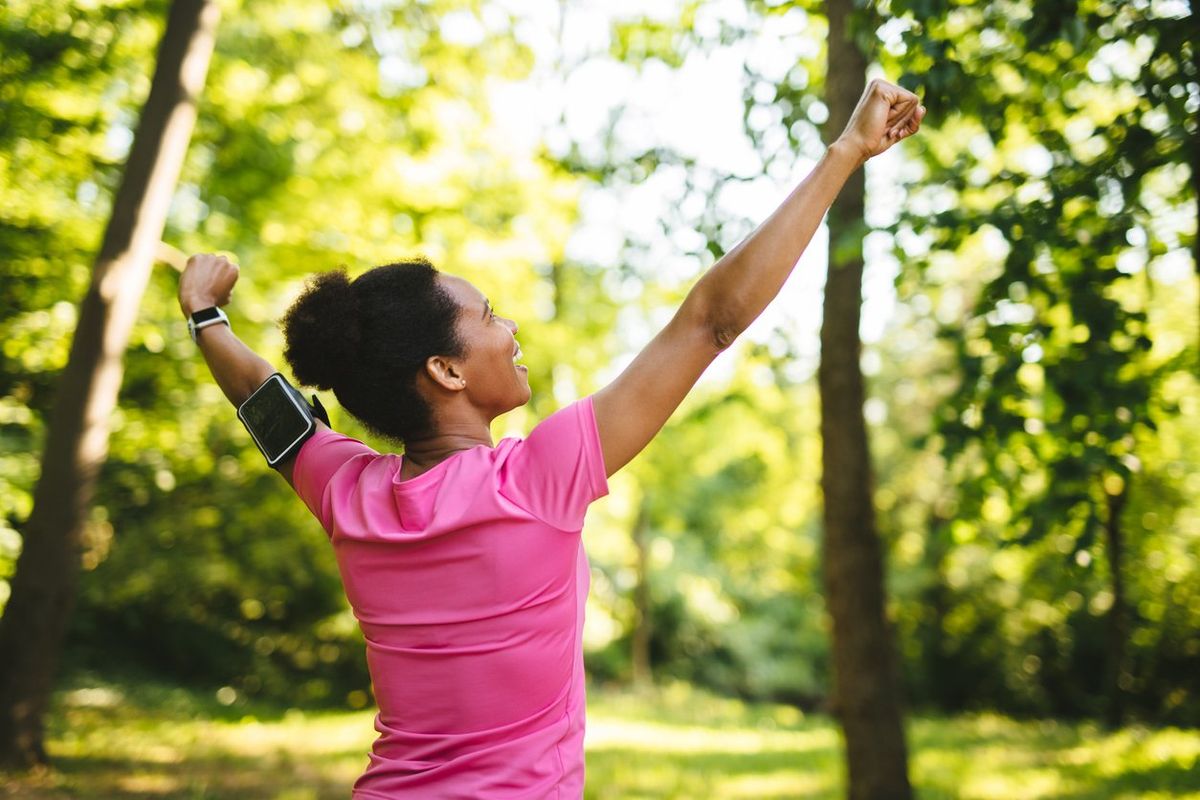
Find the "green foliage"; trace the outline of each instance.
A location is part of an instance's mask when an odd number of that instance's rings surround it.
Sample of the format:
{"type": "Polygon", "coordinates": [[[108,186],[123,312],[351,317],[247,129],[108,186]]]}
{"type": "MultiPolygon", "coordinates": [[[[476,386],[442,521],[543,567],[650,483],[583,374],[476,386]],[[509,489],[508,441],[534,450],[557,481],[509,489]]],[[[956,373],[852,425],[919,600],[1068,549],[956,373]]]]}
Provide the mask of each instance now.
{"type": "MultiPolygon", "coordinates": [[[[0,483],[0,581],[9,575],[20,545],[16,527],[29,514],[44,431],[44,417],[52,403],[57,374],[64,364],[75,320],[75,302],[87,284],[90,263],[99,242],[108,194],[114,189],[121,144],[109,134],[127,121],[131,94],[148,90],[147,50],[153,46],[158,29],[153,19],[162,6],[133,3],[81,9],[67,2],[13,2],[0,7],[0,252],[2,256],[0,287],[0,483]]],[[[7,584],[0,582],[0,604],[7,598],[7,584]]]]}
{"type": "MultiPolygon", "coordinates": [[[[528,288],[549,264],[558,263],[573,211],[571,184],[531,147],[506,141],[495,126],[489,87],[527,75],[531,57],[492,16],[478,42],[452,42],[440,35],[444,20],[458,14],[460,27],[481,13],[475,5],[455,3],[331,5],[317,0],[282,0],[232,9],[221,28],[198,125],[164,238],[184,250],[233,250],[245,268],[230,316],[241,338],[278,364],[281,341],[274,325],[307,273],[348,263],[354,271],[418,252],[485,287],[499,308],[529,323],[532,334],[563,330],[536,314],[541,298],[528,288]]],[[[72,664],[103,667],[132,661],[192,681],[220,681],[242,694],[361,706],[370,699],[360,634],[347,606],[325,535],[284,483],[265,467],[205,370],[179,316],[172,274],[164,268],[153,279],[132,337],[110,449],[81,553],[85,571],[69,654],[72,664]]],[[[0,104],[0,248],[5,299],[0,324],[5,343],[0,381],[0,581],[11,572],[36,473],[44,423],[120,162],[146,89],[165,4],[14,4],[0,10],[0,68],[6,76],[0,104]]],[[[534,379],[539,409],[551,403],[548,367],[534,379]]],[[[567,265],[561,284],[586,287],[591,278],[567,265]]],[[[597,303],[592,324],[579,324],[580,334],[609,326],[597,303]]],[[[585,366],[593,348],[577,346],[585,366]]]]}
{"type": "MultiPolygon", "coordinates": [[[[1146,629],[1159,626],[1141,612],[1176,594],[1192,597],[1199,578],[1189,565],[1176,581],[1149,580],[1136,565],[1169,542],[1139,525],[1147,510],[1137,516],[1125,503],[1163,480],[1160,464],[1143,456],[1193,416],[1167,385],[1194,382],[1195,336],[1179,337],[1196,322],[1179,316],[1193,285],[1176,267],[1195,237],[1195,198],[1187,198],[1185,143],[1196,137],[1195,103],[1183,84],[1194,79],[1195,25],[1142,5],[1098,3],[948,5],[896,2],[888,4],[904,32],[890,49],[907,72],[903,82],[922,91],[930,111],[921,185],[896,229],[899,255],[908,265],[899,287],[906,300],[935,306],[939,334],[961,379],[936,410],[930,445],[941,450],[956,488],[942,499],[954,521],[935,519],[961,553],[987,542],[1033,546],[1027,557],[996,553],[997,593],[1021,586],[1019,602],[1005,602],[1025,620],[987,611],[965,594],[941,597],[947,617],[932,621],[944,629],[957,618],[986,638],[1002,631],[1020,659],[998,659],[1018,707],[1095,714],[1104,671],[1084,668],[1113,658],[1100,617],[1113,605],[1113,531],[1129,551],[1121,568],[1132,606],[1134,662],[1120,664],[1118,681],[1148,715],[1192,720],[1200,706],[1173,664],[1195,659],[1185,637],[1157,639],[1168,655],[1162,660],[1139,648],[1146,629]]],[[[938,547],[933,593],[957,557],[938,547]]],[[[1153,513],[1187,519],[1185,506],[1170,502],[1153,513]]],[[[988,587],[969,580],[973,594],[988,587]]]]}
{"type": "MultiPolygon", "coordinates": [[[[1195,724],[1199,626],[1200,406],[1195,378],[1195,280],[1178,269],[1195,237],[1184,155],[1195,132],[1193,34],[1137,4],[1080,3],[1035,16],[1027,3],[892,2],[863,10],[858,36],[881,20],[885,66],[924,91],[931,117],[900,171],[925,170],[904,218],[889,229],[903,265],[894,322],[866,354],[880,524],[889,546],[889,589],[910,688],[917,706],[1076,715],[1103,711],[1102,661],[1111,583],[1099,530],[1113,492],[1123,492],[1130,630],[1126,687],[1145,718],[1195,724]]],[[[232,250],[244,268],[230,316],[239,335],[279,363],[277,320],[307,274],[346,263],[352,271],[418,252],[477,283],[520,328],[535,398],[496,432],[520,433],[563,402],[598,388],[679,301],[691,280],[759,222],[735,198],[793,175],[799,158],[819,154],[825,29],[818,3],[750,3],[740,16],[703,2],[678,6],[675,17],[613,17],[594,53],[534,52],[505,4],[461,1],[330,4],[322,0],[268,0],[227,8],[194,140],[164,238],[184,250],[232,250]],[[595,141],[571,141],[563,123],[537,143],[502,126],[497,84],[571,85],[572,70],[599,64],[623,76],[686,69],[690,59],[723,54],[741,59],[745,136],[754,154],[738,176],[655,138],[621,105],[595,141]],[[661,213],[651,225],[623,231],[616,261],[566,247],[582,201],[603,194],[619,206],[647,186],[664,187],[661,213]],[[784,69],[753,57],[767,36],[796,56],[784,69]]],[[[85,570],[69,659],[78,668],[135,664],[198,685],[228,687],[229,715],[260,714],[255,698],[357,707],[370,702],[361,644],[322,531],[251,446],[197,356],[174,303],[174,275],[155,274],[133,334],[110,451],[81,556],[85,570]]],[[[819,706],[829,689],[828,643],[819,585],[818,417],[805,343],[784,328],[738,345],[590,515],[586,536],[594,573],[587,636],[589,667],[605,679],[628,677],[637,578],[630,529],[646,507],[653,666],[660,679],[685,678],[729,694],[819,706]]],[[[0,15],[0,606],[17,553],[53,393],[128,139],[146,92],[165,2],[65,3],[5,3],[0,15]]],[[[720,771],[736,795],[835,793],[833,728],[781,708],[749,711],[701,694],[678,699],[602,698],[593,718],[633,727],[593,753],[594,796],[705,795],[720,771]],[[641,752],[643,711],[672,719],[660,742],[701,730],[699,749],[641,752]],[[719,758],[712,752],[728,733],[766,749],[719,758]],[[784,743],[753,737],[772,724],[789,735],[784,743]]],[[[1041,795],[1103,793],[1101,768],[1116,747],[1144,753],[1157,734],[1114,734],[1074,768],[1059,763],[1092,732],[983,719],[918,724],[916,768],[934,792],[1011,797],[1024,774],[1046,782],[1041,795]]],[[[309,774],[317,796],[344,794],[367,740],[350,734],[309,774]]],[[[224,791],[214,772],[245,776],[254,766],[223,744],[186,771],[186,789],[204,797],[224,791]]],[[[276,741],[320,739],[362,719],[269,728],[275,778],[306,760],[276,741]]],[[[1133,761],[1110,774],[1119,791],[1168,791],[1185,771],[1152,759],[1141,778],[1133,761]]],[[[96,754],[101,711],[80,711],[61,727],[63,746],[96,754]]],[[[113,790],[130,752],[102,751],[123,766],[99,778],[80,761],[64,780],[113,790]]],[[[229,726],[187,728],[181,752],[238,731],[229,726]]],[[[165,771],[139,767],[139,779],[162,782],[165,771]]],[[[336,428],[362,433],[333,408],[336,428]]]]}
{"type": "Polygon", "coordinates": [[[646,513],[651,611],[651,653],[657,679],[680,678],[748,698],[786,699],[812,708],[826,694],[828,681],[827,647],[822,606],[816,589],[818,568],[815,493],[818,478],[815,397],[810,387],[795,386],[772,370],[779,361],[764,347],[743,347],[738,367],[726,384],[699,390],[644,453],[614,480],[614,502],[602,509],[620,519],[614,535],[608,533],[609,520],[603,517],[588,531],[595,605],[609,605],[620,630],[588,655],[588,666],[597,677],[626,678],[636,611],[629,598],[636,581],[629,533],[639,504],[646,513]],[[630,495],[633,506],[613,507],[630,495]]]}
{"type": "Polygon", "coordinates": [[[694,8],[682,14],[679,21],[664,22],[648,18],[619,20],[612,26],[610,51],[614,59],[623,63],[639,65],[650,59],[655,59],[673,68],[681,67],[686,49],[688,19],[694,12],[694,8]]]}

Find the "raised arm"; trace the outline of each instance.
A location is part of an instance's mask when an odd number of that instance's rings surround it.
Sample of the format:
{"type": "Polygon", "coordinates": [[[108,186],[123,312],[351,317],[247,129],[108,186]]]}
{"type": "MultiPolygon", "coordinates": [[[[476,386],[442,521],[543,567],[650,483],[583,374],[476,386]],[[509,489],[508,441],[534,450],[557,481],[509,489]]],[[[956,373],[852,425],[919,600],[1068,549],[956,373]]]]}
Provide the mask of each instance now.
{"type": "MultiPolygon", "coordinates": [[[[216,324],[197,330],[197,343],[215,380],[227,398],[235,407],[239,406],[276,370],[272,364],[256,354],[236,336],[228,325],[216,324]]],[[[225,306],[229,302],[239,274],[238,267],[223,256],[201,254],[190,257],[179,284],[179,302],[184,315],[190,317],[193,312],[208,308],[225,306]]],[[[279,472],[291,483],[292,459],[276,465],[279,472]]]]}
{"type": "Polygon", "coordinates": [[[867,87],[844,133],[830,146],[813,170],[771,216],[700,278],[668,325],[646,346],[620,376],[596,394],[593,401],[607,474],[611,476],[643,449],[664,424],[715,357],[738,337],[778,294],[844,183],[865,161],[918,130],[925,111],[916,95],[891,84],[875,79],[867,87]]]}
{"type": "MultiPolygon", "coordinates": [[[[275,371],[274,367],[247,347],[232,331],[229,326],[219,324],[205,327],[197,332],[197,343],[216,382],[233,405],[238,406],[275,371]]],[[[227,306],[239,275],[239,268],[224,256],[198,254],[190,257],[181,278],[179,288],[179,302],[185,317],[204,308],[227,306]]]]}

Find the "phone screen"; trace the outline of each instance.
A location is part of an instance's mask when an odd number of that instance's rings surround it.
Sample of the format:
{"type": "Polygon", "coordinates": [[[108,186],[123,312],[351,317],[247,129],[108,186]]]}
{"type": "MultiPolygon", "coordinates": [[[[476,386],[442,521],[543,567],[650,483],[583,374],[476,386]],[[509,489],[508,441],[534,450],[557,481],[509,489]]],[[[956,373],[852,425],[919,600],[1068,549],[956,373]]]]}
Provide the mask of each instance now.
{"type": "Polygon", "coordinates": [[[269,464],[273,464],[309,432],[311,423],[298,406],[298,402],[288,390],[279,376],[274,376],[239,407],[238,415],[266,456],[269,464]]]}

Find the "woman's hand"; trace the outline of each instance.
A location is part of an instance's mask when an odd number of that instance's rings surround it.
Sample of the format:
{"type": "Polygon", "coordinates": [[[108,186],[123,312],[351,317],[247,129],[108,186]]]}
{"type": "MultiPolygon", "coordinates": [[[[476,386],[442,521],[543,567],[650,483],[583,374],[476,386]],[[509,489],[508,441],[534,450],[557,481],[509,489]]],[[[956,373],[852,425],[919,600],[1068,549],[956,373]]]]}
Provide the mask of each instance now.
{"type": "Polygon", "coordinates": [[[837,140],[860,157],[860,163],[884,152],[894,144],[918,131],[925,112],[918,96],[900,87],[875,78],[867,86],[845,129],[837,140]]]}
{"type": "Polygon", "coordinates": [[[239,275],[239,268],[226,257],[212,254],[197,254],[190,257],[180,279],[179,290],[179,301],[183,313],[188,316],[194,311],[215,306],[224,306],[230,301],[232,292],[239,275]]]}

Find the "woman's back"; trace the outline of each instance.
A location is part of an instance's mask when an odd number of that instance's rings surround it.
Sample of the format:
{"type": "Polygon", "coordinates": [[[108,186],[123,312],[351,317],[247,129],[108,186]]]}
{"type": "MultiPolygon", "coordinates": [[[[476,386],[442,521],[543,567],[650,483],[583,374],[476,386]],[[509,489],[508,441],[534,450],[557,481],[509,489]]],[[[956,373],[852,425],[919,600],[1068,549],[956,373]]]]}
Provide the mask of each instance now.
{"type": "Polygon", "coordinates": [[[304,445],[293,472],[296,489],[331,535],[346,592],[366,638],[368,663],[380,712],[376,724],[379,734],[368,771],[356,786],[356,797],[386,796],[495,797],[578,797],[584,783],[581,744],[585,703],[580,641],[589,574],[579,532],[587,505],[607,489],[590,398],[563,409],[538,426],[527,440],[505,439],[492,448],[480,446],[455,455],[414,479],[399,481],[401,457],[377,454],[359,442],[326,430],[304,445]]]}

